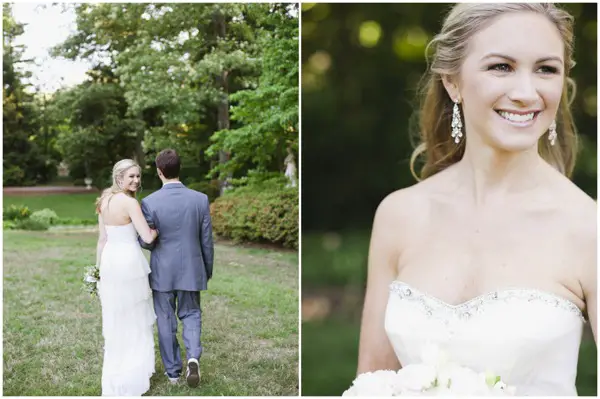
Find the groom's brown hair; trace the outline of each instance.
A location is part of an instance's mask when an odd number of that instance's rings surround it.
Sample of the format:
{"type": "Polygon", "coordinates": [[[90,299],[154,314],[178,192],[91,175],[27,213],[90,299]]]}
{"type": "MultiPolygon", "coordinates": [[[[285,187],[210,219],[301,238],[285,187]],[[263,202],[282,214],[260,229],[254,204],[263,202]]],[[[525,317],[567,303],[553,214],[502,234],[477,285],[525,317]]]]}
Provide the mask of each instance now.
{"type": "Polygon", "coordinates": [[[165,149],[158,154],[155,160],[156,167],[161,171],[165,178],[169,179],[178,178],[179,176],[181,164],[180,159],[175,150],[171,149],[165,149]]]}

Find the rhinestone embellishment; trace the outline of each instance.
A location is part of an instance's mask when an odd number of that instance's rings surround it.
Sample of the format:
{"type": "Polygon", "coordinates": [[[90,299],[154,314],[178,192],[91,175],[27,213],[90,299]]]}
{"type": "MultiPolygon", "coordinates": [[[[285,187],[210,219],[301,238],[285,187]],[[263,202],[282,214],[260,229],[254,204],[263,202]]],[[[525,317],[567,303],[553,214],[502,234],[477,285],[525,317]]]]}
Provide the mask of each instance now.
{"type": "Polygon", "coordinates": [[[417,302],[429,317],[438,313],[441,315],[450,310],[454,316],[464,319],[468,319],[474,315],[481,312],[485,303],[490,301],[507,300],[517,298],[526,300],[529,302],[540,301],[554,307],[561,308],[576,315],[585,323],[585,319],[580,309],[573,303],[566,299],[558,297],[556,295],[534,289],[509,289],[496,291],[481,295],[458,305],[451,305],[439,299],[421,292],[400,281],[395,281],[390,284],[390,292],[398,295],[401,299],[405,299],[417,302]]]}

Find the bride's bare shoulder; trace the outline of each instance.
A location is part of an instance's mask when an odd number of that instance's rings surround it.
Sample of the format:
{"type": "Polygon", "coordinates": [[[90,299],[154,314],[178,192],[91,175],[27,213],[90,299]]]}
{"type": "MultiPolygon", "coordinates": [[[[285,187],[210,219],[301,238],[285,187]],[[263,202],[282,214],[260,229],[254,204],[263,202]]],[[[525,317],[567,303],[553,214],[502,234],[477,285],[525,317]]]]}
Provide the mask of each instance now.
{"type": "Polygon", "coordinates": [[[417,223],[421,220],[426,217],[429,207],[429,200],[437,185],[436,179],[430,178],[405,188],[397,190],[387,195],[379,204],[375,217],[376,224],[399,226],[405,228],[417,223]]]}
{"type": "Polygon", "coordinates": [[[557,212],[558,218],[555,225],[563,229],[566,235],[575,247],[575,252],[581,256],[591,259],[590,263],[595,268],[597,245],[597,201],[570,180],[564,176],[560,175],[555,181],[552,190],[553,199],[559,212],[557,212]]]}
{"type": "Polygon", "coordinates": [[[563,216],[575,222],[575,225],[589,230],[592,225],[595,232],[596,229],[597,201],[589,195],[573,182],[564,176],[560,175],[556,180],[553,191],[556,195],[555,200],[562,204],[561,209],[563,209],[563,216]]]}

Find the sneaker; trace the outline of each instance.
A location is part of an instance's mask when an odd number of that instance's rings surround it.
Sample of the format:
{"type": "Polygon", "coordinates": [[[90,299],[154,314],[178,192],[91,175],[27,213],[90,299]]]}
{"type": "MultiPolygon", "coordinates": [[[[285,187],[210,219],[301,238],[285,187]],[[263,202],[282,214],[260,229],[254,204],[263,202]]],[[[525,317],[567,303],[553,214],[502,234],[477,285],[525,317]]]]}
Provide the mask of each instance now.
{"type": "Polygon", "coordinates": [[[195,388],[199,384],[200,378],[199,364],[197,359],[192,358],[188,360],[188,365],[186,373],[186,379],[189,387],[195,388]]]}
{"type": "Polygon", "coordinates": [[[170,377],[165,371],[165,376],[167,376],[170,383],[170,384],[174,385],[178,383],[179,381],[179,377],[170,377]]]}

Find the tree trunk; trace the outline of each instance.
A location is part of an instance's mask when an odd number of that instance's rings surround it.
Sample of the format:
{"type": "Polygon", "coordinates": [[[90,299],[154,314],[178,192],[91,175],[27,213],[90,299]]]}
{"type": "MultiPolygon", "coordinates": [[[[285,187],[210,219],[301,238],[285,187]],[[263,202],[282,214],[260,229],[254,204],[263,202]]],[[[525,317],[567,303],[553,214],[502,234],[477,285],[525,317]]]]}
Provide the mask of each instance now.
{"type": "Polygon", "coordinates": [[[135,146],[135,153],[134,157],[135,161],[139,164],[142,174],[145,168],[145,156],[144,151],[142,146],[142,142],[144,138],[144,131],[142,130],[137,133],[137,134],[135,146]]]}
{"type": "MultiPolygon", "coordinates": [[[[218,125],[218,130],[229,129],[230,127],[229,102],[229,98],[228,75],[229,71],[223,70],[217,78],[216,81],[217,86],[221,91],[223,95],[217,107],[218,125]]],[[[225,39],[227,31],[225,17],[221,11],[217,10],[214,15],[216,35],[220,39],[225,39]]],[[[219,150],[219,163],[222,164],[226,163],[230,158],[230,154],[223,150],[219,150]]],[[[225,178],[220,181],[220,195],[227,189],[231,174],[228,174],[225,178]]]]}

